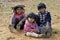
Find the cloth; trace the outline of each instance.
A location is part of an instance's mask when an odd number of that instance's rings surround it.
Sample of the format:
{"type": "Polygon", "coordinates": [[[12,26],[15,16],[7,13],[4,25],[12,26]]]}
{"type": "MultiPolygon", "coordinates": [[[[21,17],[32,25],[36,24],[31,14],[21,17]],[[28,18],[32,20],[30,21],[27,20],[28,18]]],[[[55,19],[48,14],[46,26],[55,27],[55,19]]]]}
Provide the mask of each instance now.
{"type": "MultiPolygon", "coordinates": [[[[12,16],[12,18],[10,22],[10,25],[14,24],[14,28],[16,29],[17,24],[24,19],[25,15],[24,16],[24,12],[23,12],[19,14],[14,13],[12,16]]],[[[25,24],[23,23],[21,26],[22,26],[25,24]]],[[[24,27],[22,27],[22,28],[23,28],[24,27]]]]}
{"type": "Polygon", "coordinates": [[[37,15],[38,17],[39,15],[40,21],[37,21],[41,23],[36,23],[42,25],[46,25],[47,21],[48,22],[51,24],[51,17],[50,12],[46,11],[43,13],[38,12],[36,13],[37,15]]]}
{"type": "Polygon", "coordinates": [[[38,24],[37,26],[36,22],[32,23],[28,22],[28,21],[27,19],[24,26],[24,30],[25,34],[27,32],[33,32],[34,28],[37,32],[39,32],[38,28],[38,24]]]}

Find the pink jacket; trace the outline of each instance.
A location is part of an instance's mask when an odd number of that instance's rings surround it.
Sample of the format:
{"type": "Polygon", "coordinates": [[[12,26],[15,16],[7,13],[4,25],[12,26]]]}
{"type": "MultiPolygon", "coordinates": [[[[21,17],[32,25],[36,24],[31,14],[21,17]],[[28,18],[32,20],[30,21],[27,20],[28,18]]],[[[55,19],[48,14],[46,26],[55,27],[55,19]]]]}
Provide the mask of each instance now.
{"type": "Polygon", "coordinates": [[[38,29],[38,27],[35,21],[35,23],[30,23],[27,21],[26,21],[24,26],[24,30],[25,34],[27,32],[33,32],[34,28],[35,29],[37,30],[37,32],[39,32],[38,29]]]}

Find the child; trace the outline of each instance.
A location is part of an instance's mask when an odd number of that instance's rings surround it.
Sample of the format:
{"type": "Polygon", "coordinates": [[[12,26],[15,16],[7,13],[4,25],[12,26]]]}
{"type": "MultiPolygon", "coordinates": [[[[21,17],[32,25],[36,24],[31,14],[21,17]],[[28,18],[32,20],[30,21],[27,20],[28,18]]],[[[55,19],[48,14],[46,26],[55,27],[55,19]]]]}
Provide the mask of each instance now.
{"type": "Polygon", "coordinates": [[[18,29],[23,29],[23,27],[25,19],[24,9],[24,5],[16,5],[13,9],[12,21],[11,22],[9,26],[11,32],[13,32],[13,28],[17,29],[20,30],[18,29]],[[18,25],[21,27],[16,27],[18,25]]]}
{"type": "Polygon", "coordinates": [[[38,27],[38,26],[35,21],[35,16],[33,12],[31,12],[27,17],[27,19],[24,26],[24,32],[26,36],[38,37],[39,37],[39,34],[36,34],[39,32],[38,27]]]}
{"type": "Polygon", "coordinates": [[[51,17],[50,12],[46,11],[46,5],[44,3],[40,3],[39,5],[38,3],[37,9],[38,7],[37,17],[38,15],[40,19],[39,20],[41,21],[37,21],[36,20],[37,24],[41,24],[39,26],[39,31],[40,33],[45,35],[46,37],[50,37],[51,35],[52,30],[51,25],[51,17]]]}

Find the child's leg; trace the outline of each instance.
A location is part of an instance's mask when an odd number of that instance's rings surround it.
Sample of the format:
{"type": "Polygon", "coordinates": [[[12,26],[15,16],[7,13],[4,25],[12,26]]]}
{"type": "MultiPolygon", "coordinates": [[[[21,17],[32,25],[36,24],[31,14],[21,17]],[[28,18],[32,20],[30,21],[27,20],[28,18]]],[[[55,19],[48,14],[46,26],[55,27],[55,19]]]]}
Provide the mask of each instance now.
{"type": "Polygon", "coordinates": [[[50,28],[48,29],[47,30],[45,35],[47,36],[45,37],[50,37],[52,34],[52,29],[50,28]]]}
{"type": "Polygon", "coordinates": [[[11,25],[9,25],[10,32],[13,32],[14,27],[11,23],[11,25]]]}
{"type": "Polygon", "coordinates": [[[27,36],[38,37],[43,37],[43,34],[38,34],[34,32],[28,32],[24,34],[27,36]]]}
{"type": "Polygon", "coordinates": [[[46,32],[46,37],[50,37],[52,34],[52,29],[50,24],[48,23],[46,26],[47,31],[46,32]]]}
{"type": "Polygon", "coordinates": [[[41,34],[41,28],[43,28],[39,26],[38,28],[39,30],[39,34],[41,34]]]}
{"type": "Polygon", "coordinates": [[[14,27],[16,30],[16,27],[19,21],[17,18],[12,18],[12,22],[10,26],[9,27],[10,31],[13,32],[14,27]]]}
{"type": "Polygon", "coordinates": [[[38,28],[39,30],[40,35],[41,34],[45,34],[46,30],[46,27],[40,27],[38,28]]]}
{"type": "Polygon", "coordinates": [[[16,27],[19,22],[20,21],[16,18],[12,18],[12,24],[15,24],[13,25],[16,30],[16,27]]]}
{"type": "Polygon", "coordinates": [[[25,29],[24,28],[25,21],[20,25],[19,23],[17,26],[17,31],[25,29]]]}
{"type": "Polygon", "coordinates": [[[45,26],[41,28],[41,34],[45,34],[47,30],[45,26]]]}
{"type": "Polygon", "coordinates": [[[36,33],[32,32],[28,32],[24,34],[27,36],[38,37],[40,36],[36,33]]]}
{"type": "Polygon", "coordinates": [[[24,20],[23,24],[22,24],[20,29],[22,29],[20,30],[24,29],[24,26],[25,22],[24,20]]]}
{"type": "Polygon", "coordinates": [[[21,31],[24,28],[24,24],[25,24],[25,17],[23,16],[21,16],[19,21],[22,21],[22,24],[20,26],[21,31]],[[22,20],[23,20],[23,21],[22,20]]]}
{"type": "Polygon", "coordinates": [[[40,31],[39,35],[40,33],[39,37],[44,37],[46,32],[46,27],[45,26],[43,27],[39,27],[39,33],[40,31]]]}

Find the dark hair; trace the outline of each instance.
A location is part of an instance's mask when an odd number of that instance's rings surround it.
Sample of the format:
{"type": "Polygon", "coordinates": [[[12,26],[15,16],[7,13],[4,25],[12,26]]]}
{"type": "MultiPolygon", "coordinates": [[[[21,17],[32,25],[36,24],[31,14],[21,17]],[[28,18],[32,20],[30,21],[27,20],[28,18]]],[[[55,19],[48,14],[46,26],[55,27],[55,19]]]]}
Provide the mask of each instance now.
{"type": "Polygon", "coordinates": [[[22,5],[17,5],[13,7],[13,12],[15,12],[17,8],[20,8],[24,10],[24,7],[26,6],[22,5]]]}
{"type": "Polygon", "coordinates": [[[27,19],[30,18],[31,18],[35,19],[35,15],[32,11],[31,14],[30,12],[28,16],[27,14],[27,19]]]}
{"type": "Polygon", "coordinates": [[[46,10],[46,5],[43,3],[39,3],[37,7],[38,9],[38,10],[42,8],[45,8],[46,10]]]}

